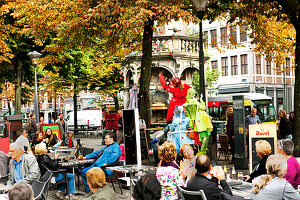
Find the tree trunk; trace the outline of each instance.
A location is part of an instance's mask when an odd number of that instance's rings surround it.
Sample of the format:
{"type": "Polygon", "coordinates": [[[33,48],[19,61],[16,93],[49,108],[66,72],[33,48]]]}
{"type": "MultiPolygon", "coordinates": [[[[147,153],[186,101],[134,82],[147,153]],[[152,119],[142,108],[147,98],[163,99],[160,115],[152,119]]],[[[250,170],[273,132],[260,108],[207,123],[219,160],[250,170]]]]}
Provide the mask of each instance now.
{"type": "Polygon", "coordinates": [[[151,118],[150,111],[150,83],[151,77],[152,55],[152,48],[153,28],[153,24],[154,24],[153,20],[149,18],[148,21],[144,26],[143,39],[142,53],[143,53],[142,57],[141,68],[141,76],[139,82],[140,82],[139,95],[139,107],[140,117],[145,120],[148,128],[150,125],[150,116],[151,118]]]}
{"type": "Polygon", "coordinates": [[[8,110],[9,115],[12,115],[10,101],[12,100],[9,100],[7,104],[8,104],[8,109],[9,111],[8,110]]]}
{"type": "Polygon", "coordinates": [[[57,108],[56,97],[56,92],[55,90],[54,97],[54,120],[55,122],[58,116],[56,106],[57,108]]]}
{"type": "Polygon", "coordinates": [[[117,113],[119,109],[119,102],[117,94],[117,93],[118,92],[114,93],[113,99],[114,99],[115,108],[115,112],[117,113]]]}
{"type": "Polygon", "coordinates": [[[14,115],[21,115],[21,91],[22,75],[22,61],[19,59],[17,59],[17,82],[15,86],[15,96],[14,115]]]}
{"type": "Polygon", "coordinates": [[[294,138],[295,144],[294,156],[300,156],[300,27],[295,27],[296,33],[296,40],[295,59],[295,76],[294,95],[294,101],[295,121],[294,134],[295,140],[294,138]]]}

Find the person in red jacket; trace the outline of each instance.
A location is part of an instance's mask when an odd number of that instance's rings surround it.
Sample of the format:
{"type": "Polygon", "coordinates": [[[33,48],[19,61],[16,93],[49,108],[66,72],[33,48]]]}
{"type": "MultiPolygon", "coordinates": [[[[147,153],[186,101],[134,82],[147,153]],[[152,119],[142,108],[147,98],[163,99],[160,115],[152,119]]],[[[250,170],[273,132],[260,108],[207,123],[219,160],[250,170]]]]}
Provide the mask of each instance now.
{"type": "Polygon", "coordinates": [[[165,81],[166,82],[165,78],[161,72],[159,75],[159,79],[163,88],[174,95],[170,102],[168,109],[167,118],[167,122],[170,122],[172,119],[174,114],[174,110],[177,105],[183,105],[186,101],[187,90],[192,87],[186,84],[182,84],[180,79],[178,78],[177,77],[172,79],[172,83],[174,87],[171,87],[167,85],[166,85],[165,81]]]}

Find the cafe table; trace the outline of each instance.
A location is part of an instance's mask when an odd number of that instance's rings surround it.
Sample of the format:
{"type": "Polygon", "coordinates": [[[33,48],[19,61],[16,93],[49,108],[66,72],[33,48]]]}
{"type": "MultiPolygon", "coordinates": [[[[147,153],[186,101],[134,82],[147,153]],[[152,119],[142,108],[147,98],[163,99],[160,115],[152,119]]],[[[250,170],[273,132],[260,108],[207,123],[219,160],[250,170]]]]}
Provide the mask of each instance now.
{"type": "Polygon", "coordinates": [[[107,170],[109,170],[120,173],[129,173],[130,177],[130,197],[132,197],[133,189],[133,182],[132,182],[134,174],[140,172],[144,172],[156,170],[156,168],[155,166],[141,165],[126,165],[122,166],[118,166],[106,167],[107,170]]]}
{"type": "MultiPolygon", "coordinates": [[[[234,185],[230,184],[229,185],[231,188],[233,195],[239,197],[246,199],[249,199],[250,197],[250,196],[252,189],[252,185],[251,183],[242,181],[243,182],[239,182],[239,184],[234,185]]],[[[231,183],[233,182],[232,180],[231,183]]],[[[238,183],[238,181],[236,182],[238,183]]]]}
{"type": "MultiPolygon", "coordinates": [[[[86,164],[90,164],[94,163],[95,159],[77,160],[79,159],[71,159],[69,160],[61,161],[57,164],[61,167],[68,167],[72,168],[72,172],[74,176],[75,179],[76,176],[75,171],[75,167],[78,166],[84,166],[86,164]]],[[[74,193],[79,194],[85,194],[85,193],[78,190],[74,193]]],[[[78,180],[78,189],[79,187],[79,178],[78,180]]],[[[75,188],[76,190],[76,185],[75,188]]]]}

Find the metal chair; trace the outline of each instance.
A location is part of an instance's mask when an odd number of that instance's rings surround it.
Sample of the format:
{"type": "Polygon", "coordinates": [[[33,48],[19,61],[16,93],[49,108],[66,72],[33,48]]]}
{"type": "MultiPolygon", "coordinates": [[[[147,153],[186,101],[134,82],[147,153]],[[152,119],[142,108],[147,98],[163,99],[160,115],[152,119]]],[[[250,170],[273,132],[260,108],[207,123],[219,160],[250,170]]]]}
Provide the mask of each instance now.
{"type": "MultiPolygon", "coordinates": [[[[115,188],[113,183],[113,179],[116,179],[118,183],[120,190],[121,194],[123,195],[122,187],[121,186],[120,181],[116,172],[112,172],[114,173],[111,175],[106,175],[106,179],[107,177],[110,181],[115,192],[115,188]]],[[[107,167],[120,166],[121,164],[120,160],[118,159],[115,163],[100,167],[102,168],[100,169],[105,169],[107,167]]]]}
{"type": "Polygon", "coordinates": [[[229,149],[230,145],[229,143],[228,136],[225,134],[220,134],[219,137],[219,142],[221,147],[218,149],[219,153],[219,155],[218,160],[219,160],[221,155],[223,155],[225,158],[225,160],[229,160],[229,154],[230,156],[229,151],[230,153],[229,149]]]}
{"type": "Polygon", "coordinates": [[[44,175],[39,179],[41,180],[37,180],[32,183],[32,186],[34,194],[34,199],[44,199],[46,200],[48,195],[49,185],[51,178],[53,174],[48,170],[47,170],[44,175]]]}
{"type": "Polygon", "coordinates": [[[203,190],[195,191],[190,191],[186,190],[179,186],[179,188],[177,185],[177,187],[179,194],[180,195],[182,200],[207,200],[207,199],[203,190]]]}

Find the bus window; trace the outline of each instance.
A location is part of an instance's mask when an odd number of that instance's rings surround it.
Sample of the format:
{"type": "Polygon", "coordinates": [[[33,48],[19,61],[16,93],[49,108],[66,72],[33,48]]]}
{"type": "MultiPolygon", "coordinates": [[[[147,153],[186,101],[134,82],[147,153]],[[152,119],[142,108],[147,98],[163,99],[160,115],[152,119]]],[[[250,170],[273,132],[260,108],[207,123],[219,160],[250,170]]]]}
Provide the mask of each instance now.
{"type": "Polygon", "coordinates": [[[275,109],[271,101],[272,100],[256,100],[258,101],[253,101],[254,106],[257,110],[257,114],[261,122],[272,122],[276,121],[275,109]]]}

